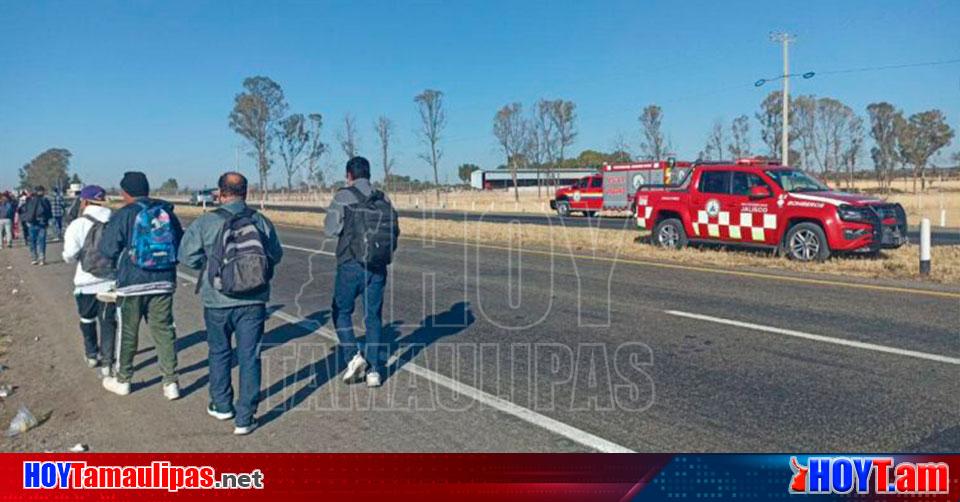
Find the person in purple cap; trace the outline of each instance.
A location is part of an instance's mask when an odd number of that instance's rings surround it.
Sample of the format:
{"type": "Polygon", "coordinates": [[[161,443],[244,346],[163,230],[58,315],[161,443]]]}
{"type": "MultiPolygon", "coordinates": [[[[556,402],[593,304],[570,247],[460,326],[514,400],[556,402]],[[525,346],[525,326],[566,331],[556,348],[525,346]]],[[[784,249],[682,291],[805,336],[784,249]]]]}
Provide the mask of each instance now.
{"type": "Polygon", "coordinates": [[[113,376],[117,333],[116,310],[115,303],[109,303],[98,300],[98,294],[109,294],[115,287],[115,270],[113,261],[100,253],[98,248],[105,225],[111,215],[111,210],[105,206],[106,193],[104,189],[95,185],[88,185],[80,193],[80,216],[71,222],[65,230],[62,257],[66,263],[77,262],[74,278],[74,294],[80,318],[80,330],[83,338],[86,363],[91,369],[100,366],[100,377],[113,376]]]}

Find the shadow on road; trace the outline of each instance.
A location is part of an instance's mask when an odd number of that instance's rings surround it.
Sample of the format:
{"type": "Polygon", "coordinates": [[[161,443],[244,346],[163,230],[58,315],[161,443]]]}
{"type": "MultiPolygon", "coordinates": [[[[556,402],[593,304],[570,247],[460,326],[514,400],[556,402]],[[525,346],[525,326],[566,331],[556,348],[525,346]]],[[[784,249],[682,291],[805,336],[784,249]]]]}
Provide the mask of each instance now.
{"type": "MultiPolygon", "coordinates": [[[[386,368],[386,374],[382,375],[384,383],[390,378],[404,365],[415,359],[422,351],[440,339],[460,333],[476,321],[468,302],[458,302],[442,313],[426,317],[416,329],[408,335],[400,338],[397,327],[404,322],[398,321],[384,327],[384,342],[388,351],[385,358],[397,352],[397,359],[386,368]]],[[[285,376],[262,391],[261,402],[268,402],[270,397],[278,395],[289,387],[307,380],[312,380],[258,418],[260,425],[266,425],[304,402],[326,383],[334,380],[339,373],[346,369],[347,363],[352,354],[345,354],[337,345],[323,358],[306,364],[293,373],[285,376]]]]}

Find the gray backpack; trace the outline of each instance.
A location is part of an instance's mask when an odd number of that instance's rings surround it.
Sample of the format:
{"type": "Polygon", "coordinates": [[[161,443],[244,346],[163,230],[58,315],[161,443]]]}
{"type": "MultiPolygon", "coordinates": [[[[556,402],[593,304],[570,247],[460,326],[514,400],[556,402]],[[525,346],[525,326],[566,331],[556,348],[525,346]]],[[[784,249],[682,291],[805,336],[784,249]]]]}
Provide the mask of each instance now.
{"type": "Polygon", "coordinates": [[[82,270],[96,277],[104,279],[113,279],[116,275],[116,269],[114,261],[105,256],[99,251],[103,233],[106,224],[88,215],[83,215],[83,217],[91,222],[92,226],[85,236],[84,242],[79,255],[79,260],[82,270]]]}
{"type": "Polygon", "coordinates": [[[257,226],[253,216],[256,212],[248,208],[235,215],[222,208],[213,211],[226,218],[218,235],[216,244],[207,259],[206,265],[208,282],[214,289],[227,296],[242,296],[257,293],[268,286],[273,273],[273,267],[265,251],[265,237],[257,226]]]}

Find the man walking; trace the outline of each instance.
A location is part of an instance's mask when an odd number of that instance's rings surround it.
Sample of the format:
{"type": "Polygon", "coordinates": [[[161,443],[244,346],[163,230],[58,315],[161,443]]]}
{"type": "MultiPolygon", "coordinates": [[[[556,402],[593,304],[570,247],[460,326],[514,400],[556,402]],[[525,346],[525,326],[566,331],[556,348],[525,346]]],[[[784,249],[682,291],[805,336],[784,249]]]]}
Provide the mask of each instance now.
{"type": "Polygon", "coordinates": [[[51,205],[52,215],[58,241],[63,239],[63,227],[64,205],[64,199],[60,190],[55,188],[51,205]]]}
{"type": "Polygon", "coordinates": [[[13,232],[14,228],[14,222],[17,210],[17,204],[10,192],[5,192],[0,195],[0,248],[4,247],[11,248],[13,244],[14,236],[13,232]]]}
{"type": "Polygon", "coordinates": [[[177,251],[183,232],[180,222],[174,214],[172,205],[165,201],[149,198],[149,182],[142,172],[126,172],[120,183],[121,191],[125,206],[115,212],[105,227],[99,249],[103,256],[117,263],[117,306],[120,313],[120,343],[117,376],[103,378],[104,389],[119,395],[129,395],[141,319],[146,320],[156,347],[157,361],[162,374],[163,394],[169,401],[179,398],[173,312],[173,295],[176,285],[177,251]]]}
{"type": "Polygon", "coordinates": [[[351,357],[342,379],[349,384],[365,378],[368,387],[381,386],[381,373],[384,363],[384,350],[381,345],[383,296],[387,278],[387,267],[396,248],[399,231],[397,216],[385,194],[371,186],[369,161],[362,157],[353,157],[346,165],[347,187],[339,190],[330,205],[325,218],[325,233],[328,238],[338,237],[336,252],[337,266],[332,308],[332,315],[343,357],[351,357]],[[362,295],[366,333],[362,342],[355,338],[352,317],[357,297],[362,295]]]}
{"type": "Polygon", "coordinates": [[[22,220],[26,223],[28,235],[32,264],[45,266],[46,232],[51,215],[51,203],[45,196],[45,189],[41,186],[36,186],[33,193],[27,199],[21,214],[22,220]]]}
{"type": "Polygon", "coordinates": [[[87,367],[94,368],[101,364],[101,377],[112,376],[111,368],[114,362],[115,341],[117,337],[115,304],[102,302],[97,299],[97,295],[109,292],[114,288],[115,271],[112,262],[101,255],[98,246],[106,224],[110,218],[111,212],[105,205],[106,190],[96,185],[88,185],[79,194],[82,216],[72,221],[65,230],[62,256],[66,263],[78,261],[74,278],[74,294],[80,318],[80,330],[83,337],[87,367]],[[98,339],[98,323],[99,327],[99,344],[98,339]]]}
{"type": "Polygon", "coordinates": [[[261,385],[261,369],[260,350],[266,316],[265,306],[270,296],[270,281],[275,266],[281,262],[283,252],[275,229],[270,220],[246,205],[248,180],[238,172],[227,172],[217,180],[221,207],[198,218],[186,230],[179,252],[183,265],[201,271],[198,284],[204,308],[204,318],[208,342],[209,386],[210,400],[207,413],[220,420],[235,418],[234,435],[247,435],[257,427],[255,416],[261,385]],[[232,345],[235,340],[239,371],[239,396],[235,405],[231,375],[232,345]]]}

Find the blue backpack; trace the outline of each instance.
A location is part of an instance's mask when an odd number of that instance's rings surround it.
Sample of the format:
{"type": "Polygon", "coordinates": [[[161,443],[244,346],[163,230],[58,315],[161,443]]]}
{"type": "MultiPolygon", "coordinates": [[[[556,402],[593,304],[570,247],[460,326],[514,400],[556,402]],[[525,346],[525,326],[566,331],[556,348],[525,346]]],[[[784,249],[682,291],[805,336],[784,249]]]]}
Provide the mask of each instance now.
{"type": "Polygon", "coordinates": [[[136,203],[142,208],[135,218],[131,241],[130,253],[132,262],[139,268],[146,270],[158,271],[169,270],[176,267],[177,261],[176,237],[173,228],[171,215],[164,208],[163,204],[148,205],[144,202],[140,201],[136,203]]]}

